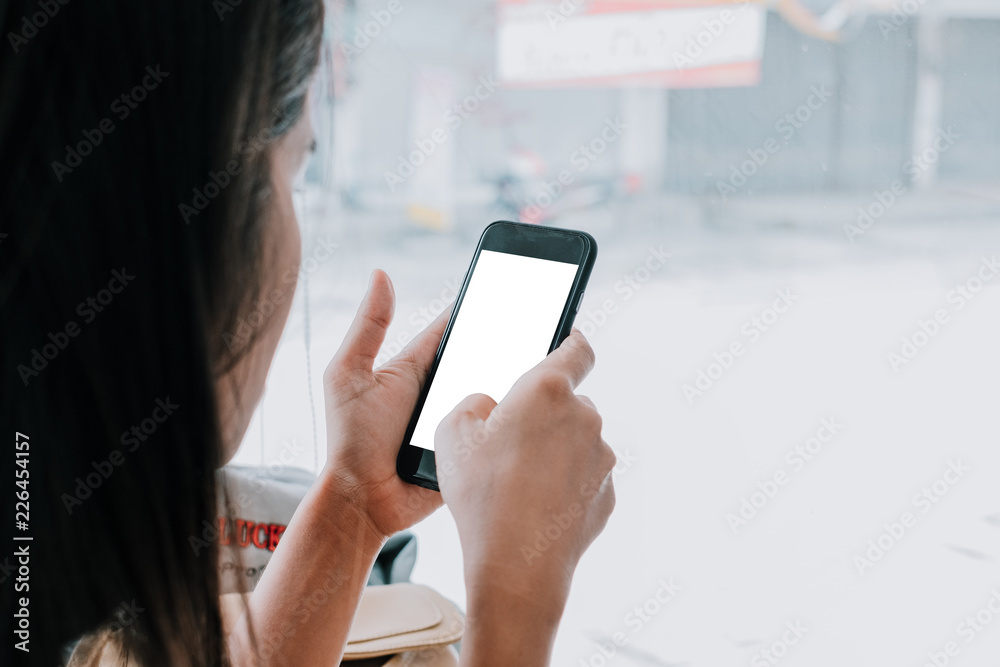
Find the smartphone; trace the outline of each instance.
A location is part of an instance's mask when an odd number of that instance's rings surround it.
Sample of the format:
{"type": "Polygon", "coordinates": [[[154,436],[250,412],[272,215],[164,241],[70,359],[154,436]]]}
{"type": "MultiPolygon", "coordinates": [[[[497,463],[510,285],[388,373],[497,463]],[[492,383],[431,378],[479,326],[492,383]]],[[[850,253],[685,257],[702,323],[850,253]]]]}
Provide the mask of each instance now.
{"type": "Polygon", "coordinates": [[[434,434],[441,421],[469,394],[483,393],[500,402],[520,376],[536,365],[569,335],[596,258],[597,248],[595,239],[584,232],[503,221],[491,223],[482,234],[409,425],[397,459],[397,472],[404,481],[439,491],[434,452],[434,434]]]}

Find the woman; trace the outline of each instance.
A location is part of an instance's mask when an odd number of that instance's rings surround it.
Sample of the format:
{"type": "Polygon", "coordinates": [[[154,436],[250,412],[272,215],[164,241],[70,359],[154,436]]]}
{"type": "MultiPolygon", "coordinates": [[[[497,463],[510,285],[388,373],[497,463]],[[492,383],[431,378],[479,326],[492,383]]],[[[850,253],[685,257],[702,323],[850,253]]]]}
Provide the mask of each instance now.
{"type": "MultiPolygon", "coordinates": [[[[290,293],[249,337],[235,338],[236,325],[277,293],[286,294],[300,261],[300,239],[291,199],[292,183],[313,145],[305,99],[318,60],[323,11],[320,0],[43,3],[11,1],[2,15],[9,48],[0,57],[0,295],[3,327],[2,425],[28,443],[30,522],[30,592],[4,587],[4,615],[11,620],[19,595],[30,594],[30,654],[11,653],[34,664],[56,664],[79,636],[97,637],[129,609],[128,629],[111,637],[131,663],[142,665],[337,665],[369,570],[383,541],[448,502],[461,535],[468,595],[462,664],[546,664],[577,560],[604,525],[614,503],[611,450],[601,439],[601,420],[590,401],[572,392],[594,363],[591,349],[578,332],[523,378],[499,406],[483,395],[469,397],[444,421],[435,438],[440,462],[453,462],[456,472],[441,478],[442,494],[405,484],[394,473],[395,454],[446,322],[441,318],[390,363],[373,372],[373,362],[392,316],[394,297],[387,275],[376,271],[349,333],[324,375],[329,461],[292,519],[237,628],[224,637],[219,614],[216,547],[192,549],[216,510],[214,471],[232,457],[249,424],[290,307],[290,293]],[[528,561],[520,551],[559,514],[577,503],[580,515],[540,557],[528,561]],[[288,622],[297,600],[332,581],[338,594],[304,619],[288,622]]],[[[5,526],[14,526],[14,507],[4,502],[5,526]]]]}

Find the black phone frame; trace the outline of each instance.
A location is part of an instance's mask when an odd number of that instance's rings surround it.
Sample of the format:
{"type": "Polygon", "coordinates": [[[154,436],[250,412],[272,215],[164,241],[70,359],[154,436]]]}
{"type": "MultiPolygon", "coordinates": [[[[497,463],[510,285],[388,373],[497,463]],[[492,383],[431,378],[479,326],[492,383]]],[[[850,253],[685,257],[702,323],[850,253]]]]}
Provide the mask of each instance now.
{"type": "Polygon", "coordinates": [[[578,269],[548,352],[555,349],[570,334],[597,256],[597,241],[589,234],[581,231],[505,221],[496,221],[486,227],[480,239],[436,353],[435,358],[410,419],[397,459],[397,472],[404,481],[439,492],[434,451],[411,445],[410,441],[470,281],[482,250],[489,250],[577,264],[578,269]]]}

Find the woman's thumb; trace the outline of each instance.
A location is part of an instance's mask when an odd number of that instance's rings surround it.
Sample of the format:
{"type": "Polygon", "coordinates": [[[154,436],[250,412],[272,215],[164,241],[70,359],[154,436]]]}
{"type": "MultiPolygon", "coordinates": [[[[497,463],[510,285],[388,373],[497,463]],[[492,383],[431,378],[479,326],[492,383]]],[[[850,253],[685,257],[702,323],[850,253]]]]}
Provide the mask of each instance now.
{"type": "Polygon", "coordinates": [[[392,284],[385,272],[377,269],[372,274],[367,292],[360,305],[353,322],[340,348],[334,358],[333,364],[343,371],[357,370],[371,372],[376,358],[386,335],[387,329],[393,318],[395,298],[392,284]]]}

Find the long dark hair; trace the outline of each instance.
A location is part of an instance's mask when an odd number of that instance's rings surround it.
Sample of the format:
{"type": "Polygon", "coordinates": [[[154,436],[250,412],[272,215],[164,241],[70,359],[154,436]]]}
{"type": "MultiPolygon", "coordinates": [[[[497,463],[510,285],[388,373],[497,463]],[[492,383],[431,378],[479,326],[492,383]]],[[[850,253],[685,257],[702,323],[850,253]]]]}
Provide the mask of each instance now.
{"type": "Polygon", "coordinates": [[[0,332],[0,424],[4,441],[2,470],[28,469],[12,492],[14,473],[3,473],[3,544],[0,548],[5,650],[10,652],[20,596],[30,596],[30,662],[47,665],[59,663],[66,643],[100,627],[129,625],[121,644],[141,664],[219,665],[225,662],[218,598],[217,548],[192,549],[191,536],[203,536],[217,509],[214,470],[220,465],[221,439],[214,382],[254,343],[225,336],[261,293],[271,146],[301,115],[310,76],[318,63],[323,17],[322,0],[173,0],[166,2],[15,0],[0,4],[0,332]],[[13,549],[30,544],[30,593],[14,591],[18,566],[13,549]],[[29,491],[30,520],[16,525],[13,492],[29,491]],[[27,456],[15,461],[14,440],[27,442],[27,456]],[[34,537],[10,548],[9,533],[34,537]]]}

